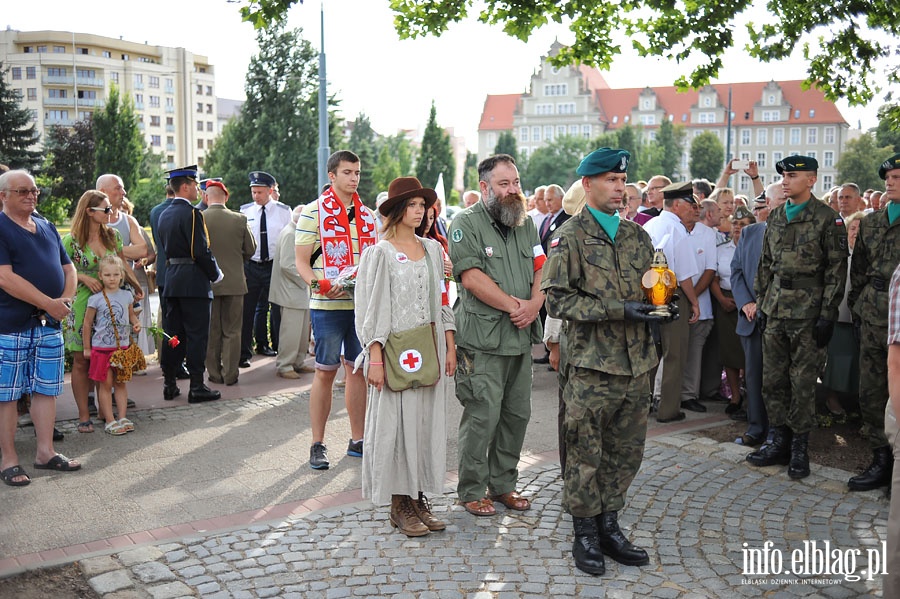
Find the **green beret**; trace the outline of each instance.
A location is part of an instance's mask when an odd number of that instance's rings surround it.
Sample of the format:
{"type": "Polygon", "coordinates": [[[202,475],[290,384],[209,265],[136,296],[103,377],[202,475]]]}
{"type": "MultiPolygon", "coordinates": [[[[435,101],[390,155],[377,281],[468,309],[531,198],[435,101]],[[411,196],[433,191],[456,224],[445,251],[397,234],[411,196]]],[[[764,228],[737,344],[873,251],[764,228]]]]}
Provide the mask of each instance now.
{"type": "Polygon", "coordinates": [[[590,177],[609,172],[620,173],[626,172],[630,155],[628,151],[620,149],[613,149],[604,147],[596,150],[584,157],[576,170],[577,175],[590,177]]]}
{"type": "Polygon", "coordinates": [[[797,155],[787,157],[776,163],[776,170],[779,175],[784,172],[805,171],[812,171],[814,172],[818,170],[818,163],[816,159],[812,157],[797,155]]]}
{"type": "Polygon", "coordinates": [[[733,220],[739,220],[748,218],[755,221],[755,218],[751,211],[745,206],[740,205],[735,208],[733,215],[733,220]]]}
{"type": "Polygon", "coordinates": [[[887,171],[895,169],[900,168],[900,153],[897,153],[882,163],[879,169],[878,174],[882,180],[886,179],[886,175],[887,171]]]}
{"type": "Polygon", "coordinates": [[[681,199],[695,204],[697,203],[693,193],[693,186],[691,181],[672,183],[661,190],[665,200],[670,200],[681,199]]]}

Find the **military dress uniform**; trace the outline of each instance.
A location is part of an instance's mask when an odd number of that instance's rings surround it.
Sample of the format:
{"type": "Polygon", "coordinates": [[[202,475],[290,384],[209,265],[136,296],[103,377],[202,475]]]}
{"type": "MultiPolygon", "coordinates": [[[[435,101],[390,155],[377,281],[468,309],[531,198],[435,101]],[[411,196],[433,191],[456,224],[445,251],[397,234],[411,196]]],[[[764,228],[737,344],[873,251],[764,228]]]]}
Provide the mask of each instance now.
{"type": "MultiPolygon", "coordinates": [[[[860,346],[860,371],[859,398],[862,420],[862,434],[868,441],[873,453],[873,463],[859,476],[851,478],[848,484],[850,490],[867,490],[889,485],[893,460],[884,429],[885,404],[888,400],[887,353],[889,286],[893,272],[900,262],[900,219],[890,222],[889,210],[890,202],[885,202],[884,207],[868,215],[860,221],[859,231],[851,259],[848,304],[852,310],[854,322],[858,327],[860,346]]],[[[883,180],[887,171],[900,167],[900,153],[881,165],[879,173],[883,180]]]]}
{"type": "MultiPolygon", "coordinates": [[[[763,331],[763,394],[770,424],[774,429],[772,443],[747,456],[747,461],[754,465],[791,464],[787,474],[793,478],[802,478],[809,475],[807,448],[808,434],[815,426],[815,388],[818,374],[824,362],[825,348],[838,315],[846,284],[848,247],[846,229],[839,214],[811,194],[802,209],[789,220],[787,211],[791,201],[773,209],[768,218],[755,286],[763,331]]],[[[792,156],[776,164],[778,172],[797,170],[804,171],[815,170],[817,163],[813,158],[792,156]]]]}
{"type": "MultiPolygon", "coordinates": [[[[457,397],[463,407],[459,431],[459,470],[458,497],[463,502],[481,500],[488,488],[490,494],[501,495],[515,491],[518,478],[517,467],[531,410],[532,367],[531,346],[542,341],[542,325],[537,318],[527,327],[518,330],[507,313],[487,305],[461,286],[458,300],[454,308],[456,322],[457,368],[455,377],[457,397]]],[[[481,270],[507,294],[524,299],[531,298],[535,274],[535,248],[540,249],[539,239],[532,219],[526,219],[522,225],[504,230],[488,213],[483,203],[479,202],[461,213],[451,222],[450,253],[457,281],[464,271],[474,268],[481,270]]]]}
{"type": "MultiPolygon", "coordinates": [[[[166,302],[165,330],[168,335],[177,337],[180,343],[184,344],[187,369],[190,374],[190,402],[218,399],[219,393],[208,389],[204,384],[205,363],[209,332],[211,302],[213,297],[211,283],[220,280],[221,272],[210,250],[202,211],[191,205],[186,198],[176,197],[159,217],[159,240],[167,257],[166,284],[163,292],[166,302]]],[[[170,399],[179,394],[174,380],[180,364],[176,352],[170,351],[169,340],[164,340],[160,360],[165,380],[164,397],[170,399]]],[[[189,176],[196,178],[196,168],[169,170],[169,178],[189,176]]]]}

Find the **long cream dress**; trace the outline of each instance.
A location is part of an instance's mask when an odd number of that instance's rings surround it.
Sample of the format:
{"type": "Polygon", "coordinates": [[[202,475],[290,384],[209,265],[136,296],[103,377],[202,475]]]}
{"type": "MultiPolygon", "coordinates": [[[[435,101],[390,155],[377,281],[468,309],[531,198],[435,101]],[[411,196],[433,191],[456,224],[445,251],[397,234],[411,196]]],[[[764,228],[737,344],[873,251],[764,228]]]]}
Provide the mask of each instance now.
{"type": "Polygon", "coordinates": [[[454,395],[453,379],[444,375],[446,356],[445,330],[455,330],[453,313],[449,306],[441,306],[443,269],[440,245],[432,240],[424,239],[426,258],[414,262],[385,240],[366,250],[360,261],[355,292],[356,331],[364,350],[357,362],[357,368],[364,361],[364,371],[368,370],[368,348],[375,342],[384,343],[391,332],[407,330],[430,322],[432,310],[429,306],[428,266],[425,259],[431,260],[434,274],[434,308],[437,346],[440,363],[441,378],[435,387],[394,392],[385,385],[380,392],[370,385],[366,412],[362,475],[362,494],[378,505],[389,505],[393,494],[417,497],[420,491],[429,494],[442,494],[446,468],[446,398],[454,395]]]}

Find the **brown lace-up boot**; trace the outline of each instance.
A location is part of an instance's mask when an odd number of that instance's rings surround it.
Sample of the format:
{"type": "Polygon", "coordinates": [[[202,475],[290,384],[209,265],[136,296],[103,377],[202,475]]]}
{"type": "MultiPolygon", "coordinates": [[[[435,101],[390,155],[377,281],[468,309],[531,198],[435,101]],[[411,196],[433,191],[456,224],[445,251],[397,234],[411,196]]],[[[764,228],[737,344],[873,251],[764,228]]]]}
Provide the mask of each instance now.
{"type": "Polygon", "coordinates": [[[390,516],[390,521],[392,525],[409,537],[417,537],[426,535],[430,532],[428,528],[422,521],[417,514],[413,501],[409,496],[397,495],[393,495],[390,516]]]}
{"type": "Polygon", "coordinates": [[[417,515],[422,522],[431,531],[440,531],[446,529],[446,524],[442,521],[436,518],[431,511],[431,502],[425,497],[424,493],[420,492],[417,500],[412,500],[413,507],[417,515]]]}

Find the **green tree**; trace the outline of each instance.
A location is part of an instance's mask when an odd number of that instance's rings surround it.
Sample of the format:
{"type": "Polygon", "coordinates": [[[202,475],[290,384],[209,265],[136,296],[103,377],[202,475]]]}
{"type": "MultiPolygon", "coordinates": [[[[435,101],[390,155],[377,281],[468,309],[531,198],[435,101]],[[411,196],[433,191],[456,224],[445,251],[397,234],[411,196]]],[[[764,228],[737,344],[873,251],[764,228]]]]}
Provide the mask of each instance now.
{"type": "Polygon", "coordinates": [[[705,178],[712,181],[716,180],[724,163],[724,148],[716,133],[706,131],[693,138],[691,145],[689,163],[691,178],[705,178]]]}
{"type": "Polygon", "coordinates": [[[93,132],[93,121],[89,118],[75,123],[72,127],[53,126],[47,131],[45,147],[48,159],[44,164],[44,171],[49,179],[55,182],[48,194],[54,198],[63,198],[69,201],[69,217],[83,192],[95,186],[95,144],[93,132]]]}
{"type": "Polygon", "coordinates": [[[112,83],[104,108],[93,113],[93,128],[95,147],[94,179],[105,173],[117,174],[122,180],[127,190],[139,179],[145,147],[144,139],[138,127],[138,119],[134,111],[134,104],[130,97],[120,95],[119,87],[112,83]]]}
{"type": "Polygon", "coordinates": [[[377,160],[380,156],[376,149],[375,133],[371,126],[370,120],[364,113],[360,113],[354,122],[348,143],[349,149],[359,156],[361,165],[361,173],[357,192],[364,203],[373,208],[378,190],[374,180],[374,168],[377,160]]]}
{"type": "Polygon", "coordinates": [[[380,151],[378,155],[378,159],[373,171],[373,180],[375,192],[375,196],[381,191],[386,191],[391,181],[401,176],[400,164],[392,155],[389,143],[383,143],[380,151]]]}
{"type": "Polygon", "coordinates": [[[520,176],[522,180],[524,189],[532,190],[540,185],[555,184],[561,185],[565,190],[577,177],[575,171],[581,160],[588,152],[588,140],[580,136],[566,135],[560,135],[532,152],[525,166],[520,166],[520,176]]]}
{"type": "MultiPolygon", "coordinates": [[[[49,193],[46,194],[42,193],[37,207],[37,211],[48,220],[58,226],[64,223],[68,214],[71,201],[67,198],[49,193]]],[[[49,176],[48,171],[52,168],[53,156],[49,154],[45,156],[44,163],[40,171],[35,177],[36,185],[43,190],[48,189],[52,189],[61,183],[61,177],[57,176],[49,176]]]]}
{"type": "Polygon", "coordinates": [[[13,169],[25,169],[33,173],[42,161],[42,155],[40,151],[30,149],[40,143],[40,137],[30,111],[21,105],[21,96],[19,91],[10,87],[8,83],[8,70],[0,62],[0,163],[4,164],[13,169]]]}
{"type": "Polygon", "coordinates": [[[478,180],[477,167],[478,161],[477,154],[472,152],[467,152],[464,176],[463,185],[466,190],[478,188],[478,180]]]}
{"type": "Polygon", "coordinates": [[[141,170],[141,176],[128,192],[128,196],[134,205],[133,215],[141,225],[149,225],[149,213],[151,209],[165,198],[165,179],[163,167],[163,156],[152,152],[148,147],[145,152],[141,170]]]}
{"type": "Polygon", "coordinates": [[[882,147],[889,146],[893,148],[895,153],[900,151],[900,128],[891,118],[891,106],[885,105],[878,109],[878,117],[879,121],[877,126],[874,130],[875,136],[875,142],[878,147],[882,147]]]}
{"type": "Polygon", "coordinates": [[[652,177],[663,173],[664,167],[663,165],[664,153],[662,146],[656,141],[650,141],[640,146],[640,156],[641,158],[639,168],[636,174],[636,180],[648,180],[652,177]]]}
{"type": "Polygon", "coordinates": [[[610,148],[619,148],[618,135],[616,131],[606,131],[595,138],[590,142],[589,146],[593,152],[593,150],[605,147],[610,148]]]}
{"type": "Polygon", "coordinates": [[[517,145],[516,138],[512,131],[502,131],[499,136],[497,144],[494,149],[494,154],[507,154],[516,159],[518,158],[517,153],[517,145]]]}
{"type": "MultiPolygon", "coordinates": [[[[317,169],[318,105],[317,54],[308,41],[304,40],[300,29],[285,31],[281,22],[257,33],[259,54],[251,58],[245,81],[246,102],[242,106],[241,113],[228,123],[206,161],[205,170],[208,175],[221,177],[233,193],[232,207],[248,200],[247,173],[254,170],[266,170],[278,180],[283,202],[293,206],[318,197],[317,169]]],[[[343,142],[335,114],[329,110],[330,144],[332,148],[342,147],[343,142]]],[[[328,103],[333,107],[338,103],[331,96],[328,103]]]]}
{"type": "Polygon", "coordinates": [[[685,129],[683,125],[675,125],[666,117],[661,124],[657,133],[656,142],[660,148],[661,152],[660,160],[661,170],[653,174],[661,174],[673,180],[682,158],[684,140],[686,133],[685,129]]]}
{"type": "Polygon", "coordinates": [[[449,136],[437,123],[435,103],[432,102],[429,119],[424,132],[419,155],[416,164],[416,176],[425,187],[431,187],[437,184],[439,176],[443,173],[444,197],[449,199],[455,172],[455,165],[449,136]]]}
{"type": "Polygon", "coordinates": [[[628,124],[617,130],[617,147],[629,152],[631,156],[627,170],[628,179],[633,180],[637,180],[641,165],[641,130],[628,124]]]}
{"type": "Polygon", "coordinates": [[[878,168],[881,163],[896,152],[892,146],[879,146],[876,140],[876,136],[869,132],[853,140],[848,141],[836,165],[837,169],[837,184],[848,182],[856,183],[861,189],[883,189],[884,183],[878,175],[878,168]]]}

